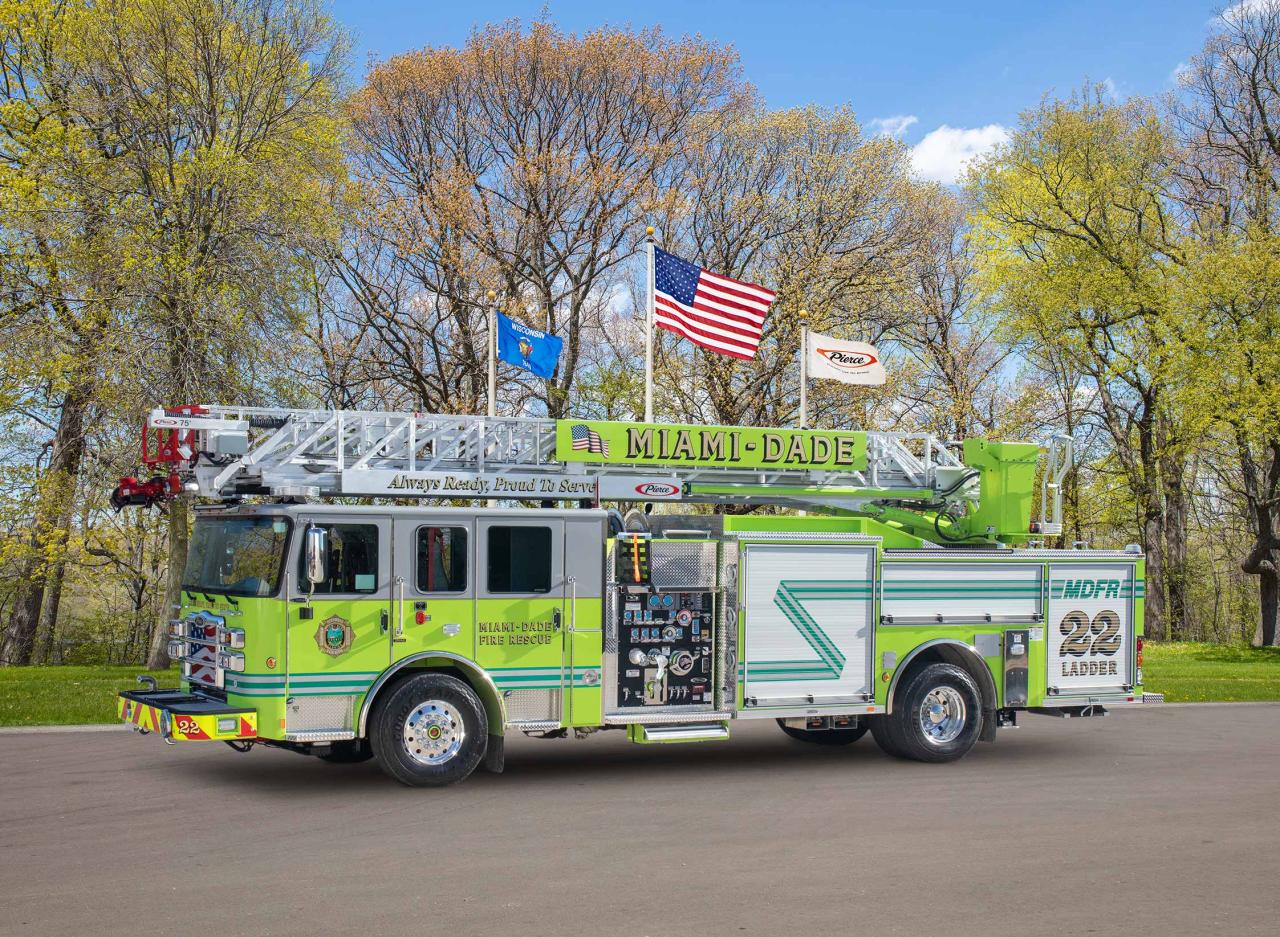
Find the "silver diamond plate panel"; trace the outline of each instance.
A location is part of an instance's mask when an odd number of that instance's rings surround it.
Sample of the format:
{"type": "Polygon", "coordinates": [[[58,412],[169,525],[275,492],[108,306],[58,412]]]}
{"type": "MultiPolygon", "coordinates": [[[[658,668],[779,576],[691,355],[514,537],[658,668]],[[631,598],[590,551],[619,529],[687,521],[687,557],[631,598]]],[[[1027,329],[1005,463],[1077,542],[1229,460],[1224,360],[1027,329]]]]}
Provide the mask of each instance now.
{"type": "Polygon", "coordinates": [[[507,691],[503,693],[507,714],[506,718],[509,724],[514,723],[553,721],[558,725],[560,689],[521,689],[507,691]]]}
{"type": "Polygon", "coordinates": [[[656,588],[666,590],[707,590],[715,587],[716,543],[711,541],[653,541],[650,545],[651,580],[656,588]]]}
{"type": "Polygon", "coordinates": [[[335,696],[305,696],[291,697],[286,706],[285,733],[338,732],[351,731],[353,724],[353,696],[347,695],[335,696]]]}

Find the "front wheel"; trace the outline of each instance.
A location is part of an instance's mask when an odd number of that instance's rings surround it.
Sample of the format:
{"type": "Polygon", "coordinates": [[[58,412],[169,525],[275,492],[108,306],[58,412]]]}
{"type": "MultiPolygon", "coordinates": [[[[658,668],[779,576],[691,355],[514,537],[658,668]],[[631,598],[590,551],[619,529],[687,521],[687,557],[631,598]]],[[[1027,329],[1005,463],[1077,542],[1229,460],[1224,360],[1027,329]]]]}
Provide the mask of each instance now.
{"type": "Polygon", "coordinates": [[[811,730],[798,728],[787,725],[784,719],[777,719],[778,725],[786,735],[796,740],[814,744],[831,746],[852,744],[860,739],[868,731],[865,724],[851,727],[811,730]]]}
{"type": "Polygon", "coordinates": [[[878,743],[891,755],[924,762],[943,762],[956,760],[966,754],[975,744],[981,732],[983,716],[981,694],[973,678],[961,668],[947,663],[932,663],[911,674],[896,696],[892,713],[879,718],[879,724],[873,728],[878,743]]]}
{"type": "Polygon", "coordinates": [[[481,702],[469,685],[453,676],[436,673],[422,673],[398,683],[376,709],[371,737],[373,753],[383,771],[408,786],[444,786],[465,779],[480,762],[487,746],[487,718],[481,702]]]}

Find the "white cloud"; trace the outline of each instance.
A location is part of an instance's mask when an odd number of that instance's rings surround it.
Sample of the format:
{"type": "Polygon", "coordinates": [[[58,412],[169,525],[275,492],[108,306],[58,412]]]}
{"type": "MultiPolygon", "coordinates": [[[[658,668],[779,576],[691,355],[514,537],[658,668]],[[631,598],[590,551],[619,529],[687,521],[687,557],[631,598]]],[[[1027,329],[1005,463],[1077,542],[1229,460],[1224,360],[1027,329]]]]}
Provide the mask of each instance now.
{"type": "Polygon", "coordinates": [[[917,174],[925,179],[952,185],[956,183],[965,166],[975,157],[983,154],[1009,139],[1009,131],[1003,125],[993,124],[978,128],[954,128],[944,124],[926,135],[911,151],[912,163],[917,174]]]}
{"type": "Polygon", "coordinates": [[[876,118],[869,122],[868,128],[874,135],[900,138],[910,127],[918,122],[918,118],[914,115],[895,115],[890,117],[876,118]]]}
{"type": "Polygon", "coordinates": [[[1118,101],[1121,96],[1118,90],[1116,83],[1112,77],[1109,76],[1103,80],[1101,84],[1106,95],[1113,101],[1118,101]]]}
{"type": "Polygon", "coordinates": [[[1280,0],[1242,0],[1222,10],[1220,14],[1210,19],[1207,24],[1211,28],[1215,28],[1223,21],[1230,24],[1247,14],[1264,14],[1277,11],[1280,6],[1280,0]]]}
{"type": "Polygon", "coordinates": [[[1181,85],[1184,81],[1191,73],[1192,69],[1190,64],[1185,61],[1180,61],[1171,71],[1167,79],[1168,83],[1174,85],[1181,85]]]}

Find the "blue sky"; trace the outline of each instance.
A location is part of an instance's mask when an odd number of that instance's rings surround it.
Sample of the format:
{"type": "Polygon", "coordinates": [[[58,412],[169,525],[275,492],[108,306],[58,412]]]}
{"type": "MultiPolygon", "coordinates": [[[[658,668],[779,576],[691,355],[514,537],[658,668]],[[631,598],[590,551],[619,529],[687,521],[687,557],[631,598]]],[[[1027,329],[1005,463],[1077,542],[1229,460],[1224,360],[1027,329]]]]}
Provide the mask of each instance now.
{"type": "Polygon", "coordinates": [[[356,34],[357,79],[369,60],[428,45],[460,45],[475,25],[514,18],[535,20],[545,7],[561,28],[577,32],[604,24],[659,25],[672,34],[695,33],[732,44],[741,56],[745,76],[758,87],[771,107],[851,103],[861,119],[874,127],[895,130],[914,148],[917,169],[926,176],[949,182],[967,154],[998,141],[1021,110],[1035,103],[1046,90],[1066,94],[1087,80],[1109,83],[1117,95],[1158,93],[1173,89],[1172,72],[1200,48],[1216,4],[1202,0],[1087,0],[1083,2],[963,2],[883,3],[800,0],[794,2],[662,0],[641,4],[555,0],[473,0],[450,4],[430,0],[333,0],[332,13],[356,34]]]}

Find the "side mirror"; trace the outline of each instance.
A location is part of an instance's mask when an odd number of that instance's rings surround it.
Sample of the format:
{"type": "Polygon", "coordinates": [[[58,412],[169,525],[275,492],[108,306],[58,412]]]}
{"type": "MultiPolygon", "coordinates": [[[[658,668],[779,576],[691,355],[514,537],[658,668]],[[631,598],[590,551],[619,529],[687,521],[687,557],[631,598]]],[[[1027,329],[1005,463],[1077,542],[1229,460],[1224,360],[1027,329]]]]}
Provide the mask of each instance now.
{"type": "Polygon", "coordinates": [[[323,527],[311,526],[306,529],[304,540],[306,577],[312,587],[326,579],[327,532],[323,527]]]}

